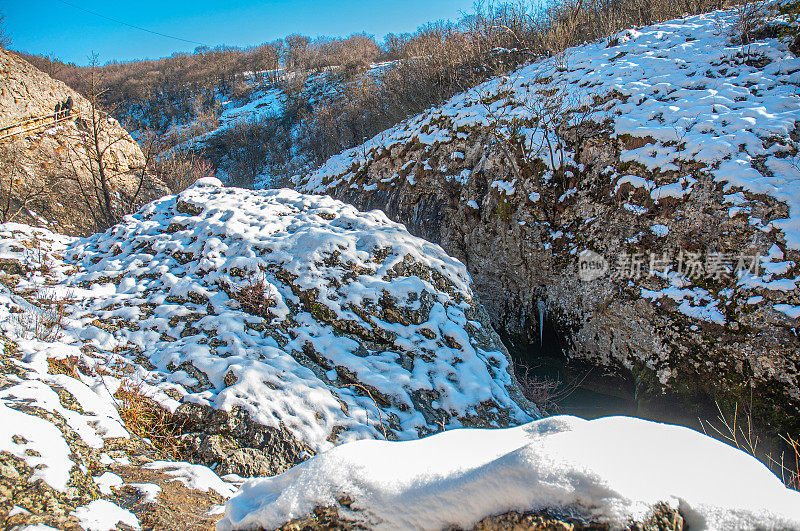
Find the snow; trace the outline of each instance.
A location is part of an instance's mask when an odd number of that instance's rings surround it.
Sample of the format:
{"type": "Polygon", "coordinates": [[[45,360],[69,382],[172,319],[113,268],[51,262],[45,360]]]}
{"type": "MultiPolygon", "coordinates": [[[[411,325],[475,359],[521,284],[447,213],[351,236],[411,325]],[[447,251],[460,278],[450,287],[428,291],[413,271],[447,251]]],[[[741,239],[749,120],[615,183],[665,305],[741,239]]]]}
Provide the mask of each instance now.
{"type": "Polygon", "coordinates": [[[799,528],[800,524],[800,493],[786,489],[780,480],[754,457],[687,428],[624,417],[608,417],[590,421],[559,415],[513,428],[497,430],[462,429],[449,431],[420,440],[403,442],[361,441],[345,444],[315,457],[278,476],[251,480],[227,503],[224,517],[218,524],[218,530],[274,528],[296,518],[310,514],[316,506],[337,506],[341,515],[376,529],[415,529],[470,528],[483,518],[511,511],[563,511],[617,527],[627,527],[631,520],[642,521],[660,501],[678,509],[691,529],[799,528]],[[344,494],[355,500],[349,509],[336,503],[344,494]]]}
{"type": "MultiPolygon", "coordinates": [[[[334,429],[339,441],[390,436],[408,440],[443,428],[414,405],[417,392],[437,392],[434,405],[446,427],[460,427],[462,418],[476,416],[479,406],[503,411],[513,423],[532,419],[511,397],[513,385],[505,353],[480,347],[468,318],[473,296],[467,268],[434,244],[415,237],[380,211],[364,213],[327,197],[305,196],[289,190],[250,191],[221,187],[219,180],[206,177],[178,196],[160,199],[105,233],[71,243],[65,255],[80,270],[65,278],[76,299],[63,335],[78,344],[88,341],[107,354],[132,349],[153,364],[151,371],[123,356],[116,357],[131,366],[134,380],[148,396],[174,410],[183,400],[222,409],[243,408],[261,425],[284,427],[316,452],[331,447],[334,429]],[[229,294],[260,280],[270,304],[268,320],[246,313],[229,294]],[[392,339],[375,349],[337,332],[329,323],[334,318],[368,330],[379,329],[392,339]],[[392,297],[399,311],[422,311],[422,322],[389,322],[380,315],[364,316],[383,297],[392,297]],[[378,404],[339,376],[346,372],[387,399],[378,404]],[[98,316],[132,322],[112,334],[93,325],[98,316]],[[442,277],[441,283],[423,273],[397,275],[398,267],[412,262],[442,277]],[[314,316],[304,294],[312,294],[326,313],[314,316]],[[310,347],[320,358],[313,364],[303,358],[310,347]],[[225,344],[209,347],[212,337],[225,344]],[[180,401],[167,395],[167,391],[181,395],[180,401]],[[153,308],[145,314],[143,304],[153,308]]],[[[109,376],[93,390],[114,392],[121,382],[109,376]]]]}
{"type": "Polygon", "coordinates": [[[56,490],[65,491],[69,478],[69,474],[74,463],[70,458],[70,449],[59,429],[49,422],[39,417],[23,413],[9,407],[0,400],[0,425],[5,427],[0,433],[0,451],[5,451],[25,461],[28,466],[37,469],[31,479],[34,481],[40,478],[56,490]]]}
{"type": "Polygon", "coordinates": [[[641,296],[652,301],[657,301],[665,296],[679,303],[677,310],[689,317],[722,325],[726,324],[726,319],[720,308],[721,300],[705,289],[695,286],[690,288],[691,280],[677,272],[671,271],[666,273],[658,272],[652,272],[655,276],[660,277],[668,281],[669,285],[659,290],[652,290],[640,287],[641,296]]]}
{"type": "Polygon", "coordinates": [[[777,304],[773,306],[775,310],[785,314],[789,317],[795,319],[800,318],[800,306],[796,306],[787,304],[777,304]]]}
{"type": "Polygon", "coordinates": [[[661,237],[667,236],[669,232],[668,226],[661,224],[657,224],[650,227],[651,232],[655,235],[661,237]]]}
{"type": "Polygon", "coordinates": [[[498,180],[491,182],[490,187],[498,190],[509,196],[513,196],[515,193],[515,187],[514,185],[516,180],[509,182],[498,180]]]}
{"type": "Polygon", "coordinates": [[[86,505],[77,508],[73,513],[75,517],[79,520],[81,527],[87,531],[111,531],[117,529],[117,524],[122,523],[128,525],[134,529],[141,529],[138,518],[131,512],[122,508],[115,504],[106,500],[99,499],[93,501],[86,505]]]}
{"type": "MultiPolygon", "coordinates": [[[[614,136],[645,139],[645,145],[622,150],[621,161],[639,163],[646,171],[623,175],[616,183],[617,189],[625,183],[648,190],[653,201],[684,197],[694,186],[693,176],[671,177],[667,170],[677,173],[682,162],[701,162],[714,180],[725,185],[729,196],[742,193],[766,194],[789,205],[789,218],[773,221],[771,225],[783,231],[788,247],[800,250],[800,195],[794,193],[800,183],[800,164],[792,156],[796,143],[789,137],[800,117],[800,60],[789,50],[786,43],[774,38],[761,39],[744,48],[733,42],[737,13],[733,8],[622,32],[606,40],[568,49],[564,55],[528,65],[509,75],[496,78],[449,100],[443,105],[412,118],[380,134],[363,145],[334,156],[318,170],[298,181],[302,191],[323,192],[355,177],[358,169],[375,153],[417,140],[422,143],[450,143],[459,128],[495,124],[499,115],[507,121],[530,118],[540,94],[554,89],[567,91],[574,109],[597,98],[607,103],[596,106],[589,119],[600,123],[611,119],[614,136]],[[766,157],[763,174],[753,163],[760,157],[766,157]],[[765,60],[765,66],[752,66],[752,59],[765,60]],[[494,102],[493,96],[505,91],[509,95],[494,102]]],[[[545,155],[542,162],[553,167],[545,155]]]]}
{"type": "Polygon", "coordinates": [[[156,461],[145,465],[144,468],[159,470],[163,470],[165,474],[175,477],[174,481],[178,481],[186,486],[190,488],[207,492],[211,489],[226,498],[231,496],[237,491],[236,487],[218,477],[213,470],[205,466],[183,462],[161,461],[156,461]]]}
{"type": "Polygon", "coordinates": [[[111,472],[105,472],[101,475],[94,478],[95,483],[97,483],[101,494],[110,495],[113,493],[112,488],[117,488],[125,484],[121,477],[111,472]]]}

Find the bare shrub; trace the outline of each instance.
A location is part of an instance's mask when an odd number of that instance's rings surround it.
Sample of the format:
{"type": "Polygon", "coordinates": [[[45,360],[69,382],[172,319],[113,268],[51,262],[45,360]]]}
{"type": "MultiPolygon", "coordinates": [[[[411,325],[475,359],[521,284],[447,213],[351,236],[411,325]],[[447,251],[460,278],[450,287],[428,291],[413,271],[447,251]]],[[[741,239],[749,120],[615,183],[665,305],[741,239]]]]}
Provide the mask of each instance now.
{"type": "Polygon", "coordinates": [[[103,231],[120,221],[124,215],[131,213],[143,202],[143,191],[152,189],[153,183],[148,171],[156,150],[156,138],[154,134],[144,135],[142,149],[145,159],[140,167],[135,169],[121,168],[114,154],[115,146],[123,142],[133,142],[127,132],[116,124],[107,112],[100,109],[100,97],[102,93],[98,76],[101,75],[96,54],[92,58],[90,89],[88,93],[89,109],[88,118],[80,117],[74,141],[69,143],[69,159],[74,171],[73,178],[78,188],[85,207],[92,217],[97,231],[103,231]]]}
{"type": "Polygon", "coordinates": [[[238,301],[242,310],[250,314],[270,320],[274,317],[269,310],[276,305],[275,301],[268,297],[266,293],[266,282],[262,279],[258,279],[243,287],[231,290],[231,296],[234,300],[238,301]]]}
{"type": "Polygon", "coordinates": [[[579,154],[584,142],[596,134],[596,129],[591,122],[594,109],[585,103],[580,93],[562,88],[540,88],[522,101],[517,101],[514,96],[513,84],[510,80],[500,86],[497,93],[482,94],[482,101],[489,117],[488,128],[494,139],[494,144],[501,152],[519,181],[532,183],[540,197],[541,212],[544,217],[543,221],[556,226],[564,193],[579,185],[580,173],[572,154],[579,154]],[[509,116],[510,110],[514,110],[514,117],[509,116]],[[524,109],[524,114],[518,111],[524,109]]]}
{"type": "Polygon", "coordinates": [[[36,304],[30,310],[15,316],[16,320],[26,334],[41,341],[50,342],[55,341],[63,328],[63,322],[69,301],[59,297],[54,289],[43,289],[38,291],[35,297],[36,304]]]}
{"type": "Polygon", "coordinates": [[[176,147],[159,157],[154,164],[154,168],[158,177],[169,189],[171,193],[176,194],[186,189],[199,179],[205,177],[213,176],[215,172],[210,161],[206,159],[196,152],[185,148],[176,147]]]}
{"type": "Polygon", "coordinates": [[[735,4],[733,7],[736,13],[733,27],[734,35],[733,40],[743,46],[748,46],[754,39],[757,30],[764,24],[766,13],[765,8],[762,2],[754,0],[744,0],[743,2],[735,4]]]}
{"type": "Polygon", "coordinates": [[[64,176],[56,172],[44,159],[16,146],[10,142],[0,145],[0,220],[4,223],[14,221],[34,204],[45,203],[56,190],[59,184],[64,180],[64,176]],[[28,168],[37,176],[34,180],[28,174],[28,168]]]}
{"type": "Polygon", "coordinates": [[[530,365],[523,363],[517,363],[515,366],[515,374],[523,394],[526,398],[535,404],[541,409],[543,413],[550,414],[556,413],[560,410],[559,403],[572,394],[577,387],[574,383],[567,384],[548,378],[539,377],[534,374],[533,369],[530,365]]]}
{"type": "Polygon", "coordinates": [[[698,419],[704,433],[739,449],[760,460],[779,476],[787,487],[796,490],[800,490],[800,442],[793,435],[785,434],[778,436],[784,447],[776,458],[771,452],[765,452],[760,449],[761,439],[757,432],[754,421],[752,404],[741,407],[738,403],[734,404],[733,412],[726,415],[719,403],[715,402],[718,413],[717,418],[712,420],[698,419]]]}
{"type": "Polygon", "coordinates": [[[205,145],[204,154],[210,160],[216,162],[216,166],[228,175],[227,184],[244,187],[253,187],[264,174],[273,174],[278,173],[291,164],[292,152],[292,136],[290,124],[283,120],[272,117],[254,117],[241,121],[211,138],[205,145]]]}

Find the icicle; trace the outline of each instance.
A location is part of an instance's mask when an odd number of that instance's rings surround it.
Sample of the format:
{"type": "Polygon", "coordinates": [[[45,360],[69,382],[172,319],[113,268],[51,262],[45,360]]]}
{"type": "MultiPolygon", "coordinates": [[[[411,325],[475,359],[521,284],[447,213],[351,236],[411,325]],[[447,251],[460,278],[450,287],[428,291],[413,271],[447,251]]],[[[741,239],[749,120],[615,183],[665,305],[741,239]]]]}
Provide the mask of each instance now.
{"type": "Polygon", "coordinates": [[[537,304],[539,315],[539,324],[540,342],[540,346],[544,345],[543,344],[543,325],[545,317],[546,311],[546,305],[543,300],[539,300],[537,304]]]}

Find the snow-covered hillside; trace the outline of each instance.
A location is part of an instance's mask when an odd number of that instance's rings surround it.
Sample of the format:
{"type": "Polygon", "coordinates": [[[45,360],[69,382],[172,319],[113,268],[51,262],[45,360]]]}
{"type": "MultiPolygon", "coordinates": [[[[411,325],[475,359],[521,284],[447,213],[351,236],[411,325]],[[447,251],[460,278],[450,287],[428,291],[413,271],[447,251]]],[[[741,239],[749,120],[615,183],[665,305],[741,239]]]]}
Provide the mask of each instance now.
{"type": "MultiPolygon", "coordinates": [[[[329,198],[305,196],[287,190],[256,192],[225,188],[215,179],[205,179],[181,195],[158,200],[110,231],[74,244],[68,257],[85,271],[69,277],[69,289],[87,289],[86,308],[73,314],[82,337],[104,351],[131,350],[153,364],[154,389],[177,391],[183,400],[223,408],[243,407],[263,426],[284,426],[317,452],[347,439],[369,437],[413,438],[446,427],[467,424],[506,425],[529,418],[510,396],[514,391],[507,355],[489,330],[484,329],[465,268],[435,245],[414,237],[379,212],[364,213],[329,198]],[[96,317],[115,324],[112,333],[90,325],[96,317]]],[[[162,394],[165,403],[175,402],[162,394]]]]}
{"type": "MultiPolygon", "coordinates": [[[[302,190],[319,193],[351,179],[361,166],[394,146],[416,142],[432,146],[466,136],[474,126],[494,126],[507,135],[515,119],[534,119],[545,94],[565,94],[560,111],[574,120],[612,121],[614,137],[631,136],[644,141],[624,151],[621,161],[639,163],[653,175],[631,176],[616,173],[606,176],[619,186],[626,182],[647,189],[654,199],[686,195],[693,184],[682,175],[669,175],[681,161],[702,164],[716,180],[727,183],[731,191],[731,208],[737,208],[737,190],[770,195],[789,205],[789,217],[771,224],[784,232],[788,246],[800,250],[800,199],[794,191],[800,182],[800,159],[797,154],[797,140],[791,137],[800,118],[800,61],[779,38],[768,38],[745,45],[735,42],[738,11],[731,9],[624,31],[601,42],[570,49],[562,56],[535,63],[509,75],[492,80],[451,99],[446,104],[388,130],[362,145],[332,158],[324,167],[299,181],[302,190]]],[[[543,129],[530,126],[517,132],[533,150],[545,143],[543,129]]],[[[789,17],[772,17],[769,23],[778,27],[789,17]]],[[[767,231],[771,227],[754,218],[752,222],[767,231]]],[[[552,167],[559,163],[542,156],[542,161],[552,167]]],[[[513,181],[505,188],[510,195],[515,194],[513,181]]],[[[468,175],[442,176],[451,179],[467,179],[468,175]]],[[[566,153],[568,163],[575,153],[566,153]]],[[[403,177],[413,179],[413,171],[403,177]]]]}
{"type": "MultiPolygon", "coordinates": [[[[186,456],[227,471],[255,474],[274,473],[341,442],[364,438],[409,439],[460,426],[502,427],[519,424],[539,415],[535,406],[523,398],[511,373],[508,355],[473,296],[466,268],[435,245],[412,236],[380,212],[364,213],[329,198],[303,195],[288,190],[260,192],[223,188],[218,180],[209,177],[179,195],[157,200],[105,233],[86,239],[74,239],[18,224],[4,224],[0,233],[0,324],[6,343],[0,386],[0,419],[6,427],[0,439],[0,450],[15,458],[0,462],[9,477],[43,481],[42,488],[60,503],[92,495],[92,479],[123,488],[115,460],[106,455],[131,437],[118,411],[128,389],[160,404],[181,432],[186,456]]],[[[226,476],[228,484],[205,467],[178,463],[152,463],[151,469],[186,478],[187,486],[230,496],[239,476],[226,476]]]]}
{"type": "MultiPolygon", "coordinates": [[[[304,192],[327,193],[365,209],[380,208],[418,234],[438,243],[468,264],[480,296],[498,329],[538,339],[549,316],[569,354],[633,373],[634,396],[645,390],[659,396],[664,385],[681,388],[687,379],[698,382],[708,395],[739,393],[748,385],[763,387],[755,394],[767,397],[777,390],[792,404],[783,420],[794,426],[800,399],[796,334],[800,305],[800,150],[800,60],[792,49],[797,28],[795,3],[765,2],[742,23],[740,9],[732,8],[623,31],[599,42],[588,43],[487,82],[330,159],[320,170],[300,178],[297,185],[304,192]],[[577,269],[585,256],[598,256],[598,276],[581,279],[577,269]]],[[[774,423],[774,401],[764,404],[766,422],[774,423]]]]}
{"type": "Polygon", "coordinates": [[[282,70],[272,73],[269,83],[260,76],[250,76],[249,91],[235,98],[220,94],[216,95],[216,104],[219,110],[219,116],[211,128],[202,132],[197,131],[199,123],[194,122],[173,124],[165,135],[174,135],[182,139],[180,146],[202,152],[214,160],[218,177],[225,181],[241,162],[231,160],[229,154],[220,155],[219,151],[242,149],[242,146],[224,146],[237,141],[227,136],[238,127],[244,128],[258,123],[262,128],[265,121],[279,122],[287,127],[280,133],[288,135],[290,139],[280,138],[281,143],[287,141],[292,147],[287,147],[281,157],[287,159],[276,165],[270,159],[249,161],[260,168],[252,185],[256,188],[275,188],[277,183],[286,182],[291,175],[310,171],[319,165],[313,161],[313,154],[299,141],[303,128],[309,125],[303,122],[306,113],[313,115],[316,108],[327,105],[338,105],[347,100],[349,91],[366,80],[376,81],[397,62],[390,61],[372,64],[363,72],[354,76],[343,75],[338,67],[330,67],[320,72],[287,72],[282,70]]]}

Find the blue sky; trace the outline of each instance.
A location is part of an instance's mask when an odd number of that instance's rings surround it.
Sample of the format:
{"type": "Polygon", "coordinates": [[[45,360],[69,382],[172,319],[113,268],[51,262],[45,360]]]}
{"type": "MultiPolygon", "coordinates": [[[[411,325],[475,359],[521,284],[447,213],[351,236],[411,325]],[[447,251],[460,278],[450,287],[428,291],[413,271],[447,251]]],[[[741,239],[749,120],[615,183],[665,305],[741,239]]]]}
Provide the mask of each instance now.
{"type": "MultiPolygon", "coordinates": [[[[471,12],[474,0],[272,0],[268,1],[168,0],[111,1],[107,0],[64,0],[69,3],[127,23],[154,31],[213,46],[219,44],[245,46],[273,40],[291,33],[339,36],[365,31],[381,39],[386,34],[412,31],[425,22],[441,19],[456,19],[461,12],[471,12]]],[[[13,40],[12,49],[47,55],[52,54],[63,60],[85,65],[91,51],[99,52],[100,61],[163,57],[177,51],[192,51],[197,45],[151,34],[86,13],[59,0],[0,0],[0,13],[5,14],[5,28],[13,40]]]]}

